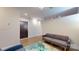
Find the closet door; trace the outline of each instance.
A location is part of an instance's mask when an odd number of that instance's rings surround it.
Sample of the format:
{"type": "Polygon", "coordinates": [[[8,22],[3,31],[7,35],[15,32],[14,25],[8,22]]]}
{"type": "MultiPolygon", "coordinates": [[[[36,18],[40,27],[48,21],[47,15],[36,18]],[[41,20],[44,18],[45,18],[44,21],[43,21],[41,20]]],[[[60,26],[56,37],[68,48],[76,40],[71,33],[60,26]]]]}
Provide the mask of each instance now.
{"type": "Polygon", "coordinates": [[[22,21],[20,21],[20,39],[25,38],[29,37],[28,36],[28,22],[22,21]]]}

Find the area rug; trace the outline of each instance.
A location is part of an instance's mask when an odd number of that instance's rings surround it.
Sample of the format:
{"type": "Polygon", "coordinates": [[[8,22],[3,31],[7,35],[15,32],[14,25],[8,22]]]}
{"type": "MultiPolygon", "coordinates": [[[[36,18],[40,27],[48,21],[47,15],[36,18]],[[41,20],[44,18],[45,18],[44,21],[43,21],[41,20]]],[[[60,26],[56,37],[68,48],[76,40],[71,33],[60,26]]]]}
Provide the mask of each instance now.
{"type": "Polygon", "coordinates": [[[48,51],[48,47],[47,49],[41,41],[39,41],[39,42],[32,44],[28,46],[26,46],[24,47],[26,51],[48,51]]]}

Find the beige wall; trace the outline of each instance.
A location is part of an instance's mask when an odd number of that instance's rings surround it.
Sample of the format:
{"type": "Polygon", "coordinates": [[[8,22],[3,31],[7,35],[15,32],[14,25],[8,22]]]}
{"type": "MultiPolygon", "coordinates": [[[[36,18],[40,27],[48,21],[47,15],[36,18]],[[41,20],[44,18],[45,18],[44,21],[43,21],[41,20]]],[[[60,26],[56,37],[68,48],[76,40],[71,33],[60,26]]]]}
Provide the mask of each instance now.
{"type": "Polygon", "coordinates": [[[19,24],[19,20],[18,19],[19,15],[18,11],[14,8],[0,8],[0,48],[3,48],[13,45],[20,43],[19,34],[19,26],[20,28],[19,24]]]}
{"type": "Polygon", "coordinates": [[[41,34],[49,33],[58,34],[64,35],[68,35],[74,42],[79,43],[79,14],[74,14],[76,15],[73,15],[61,18],[57,19],[53,19],[49,20],[51,19],[45,21],[45,19],[42,23],[42,25],[43,33],[41,34]]]}
{"type": "Polygon", "coordinates": [[[31,19],[31,20],[28,21],[28,36],[29,38],[32,37],[43,35],[42,34],[41,22],[37,19],[37,22],[35,19],[35,21],[31,19]]]}

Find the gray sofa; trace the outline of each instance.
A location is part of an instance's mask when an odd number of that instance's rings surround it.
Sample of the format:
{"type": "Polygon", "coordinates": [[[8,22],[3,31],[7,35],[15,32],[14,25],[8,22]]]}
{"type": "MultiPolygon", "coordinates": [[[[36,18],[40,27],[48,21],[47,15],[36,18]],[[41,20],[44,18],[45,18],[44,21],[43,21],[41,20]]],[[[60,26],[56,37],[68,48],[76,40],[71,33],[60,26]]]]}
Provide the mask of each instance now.
{"type": "Polygon", "coordinates": [[[44,41],[57,46],[61,48],[66,51],[69,50],[71,42],[70,38],[67,36],[60,35],[56,34],[52,34],[48,33],[44,35],[43,36],[43,41],[44,41]]]}

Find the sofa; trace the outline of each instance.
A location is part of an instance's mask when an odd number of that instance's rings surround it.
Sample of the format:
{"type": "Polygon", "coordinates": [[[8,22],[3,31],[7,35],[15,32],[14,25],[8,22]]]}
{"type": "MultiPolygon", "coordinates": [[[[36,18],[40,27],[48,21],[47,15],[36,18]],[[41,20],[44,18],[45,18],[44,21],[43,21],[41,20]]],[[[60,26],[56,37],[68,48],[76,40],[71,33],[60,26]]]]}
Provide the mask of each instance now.
{"type": "Polygon", "coordinates": [[[10,47],[6,48],[0,48],[0,51],[25,51],[25,50],[22,44],[17,44],[10,47]]]}
{"type": "Polygon", "coordinates": [[[45,33],[47,34],[43,35],[43,41],[47,42],[53,45],[55,45],[61,48],[65,51],[68,51],[70,47],[71,43],[71,41],[69,37],[67,36],[66,36],[55,34],[45,33]]]}

